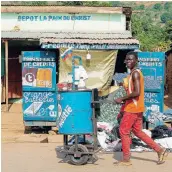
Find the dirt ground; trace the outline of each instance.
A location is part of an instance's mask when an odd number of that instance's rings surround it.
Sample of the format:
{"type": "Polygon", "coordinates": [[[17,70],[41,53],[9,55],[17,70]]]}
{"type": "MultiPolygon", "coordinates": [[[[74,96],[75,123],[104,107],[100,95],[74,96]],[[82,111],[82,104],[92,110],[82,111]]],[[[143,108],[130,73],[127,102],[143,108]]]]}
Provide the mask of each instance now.
{"type": "MultiPolygon", "coordinates": [[[[132,159],[133,165],[129,167],[119,167],[114,165],[113,163],[115,159],[120,160],[121,158],[121,153],[109,154],[98,154],[99,160],[94,164],[89,164],[82,166],[75,166],[65,163],[58,157],[57,158],[57,154],[56,147],[62,145],[62,141],[56,141],[59,143],[29,143],[25,142],[21,143],[16,142],[17,139],[28,134],[24,134],[24,128],[22,116],[22,109],[21,104],[13,104],[10,108],[10,112],[4,112],[6,106],[2,105],[1,110],[2,108],[1,117],[1,126],[2,130],[1,134],[2,138],[1,137],[2,143],[2,172],[31,172],[29,171],[36,172],[48,172],[46,171],[54,172],[58,171],[63,172],[70,168],[70,172],[81,172],[79,171],[88,172],[104,172],[105,170],[109,172],[114,171],[122,172],[127,170],[129,172],[144,172],[147,170],[154,172],[154,171],[159,172],[169,172],[172,167],[171,162],[172,158],[172,154],[170,154],[165,164],[159,166],[156,164],[157,156],[155,152],[132,153],[132,159]]],[[[45,136],[46,134],[40,134],[45,136]]]]}
{"type": "Polygon", "coordinates": [[[2,142],[11,142],[15,141],[15,139],[23,135],[24,133],[24,129],[22,113],[22,105],[20,104],[11,104],[13,105],[9,105],[9,112],[5,112],[6,108],[6,106],[5,105],[1,105],[1,138],[2,142]]]}
{"type": "Polygon", "coordinates": [[[55,172],[59,171],[61,172],[65,172],[69,169],[72,172],[102,172],[106,171],[111,172],[117,171],[119,172],[123,172],[127,170],[127,172],[143,172],[147,171],[158,172],[169,172],[172,166],[171,163],[172,158],[172,154],[169,156],[167,161],[162,165],[157,165],[155,160],[157,159],[156,153],[152,152],[153,153],[132,153],[132,161],[133,165],[129,167],[122,167],[116,166],[112,163],[117,159],[121,159],[121,153],[115,153],[115,155],[111,154],[104,154],[98,155],[99,159],[95,164],[87,164],[83,166],[77,166],[71,165],[67,163],[63,163],[62,159],[57,158],[56,150],[57,144],[55,143],[3,143],[2,146],[2,172],[47,172],[47,171],[51,172],[55,172]]]}

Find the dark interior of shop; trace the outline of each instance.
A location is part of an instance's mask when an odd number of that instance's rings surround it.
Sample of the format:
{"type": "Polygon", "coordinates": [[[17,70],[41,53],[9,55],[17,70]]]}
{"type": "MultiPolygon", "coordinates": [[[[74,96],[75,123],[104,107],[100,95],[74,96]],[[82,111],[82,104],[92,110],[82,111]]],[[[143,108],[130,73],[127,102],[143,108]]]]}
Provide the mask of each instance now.
{"type": "MultiPolygon", "coordinates": [[[[22,51],[38,51],[42,50],[45,51],[45,49],[41,49],[40,44],[39,46],[39,41],[29,41],[31,40],[24,41],[19,40],[21,41],[14,40],[16,41],[9,41],[8,56],[9,60],[8,61],[8,65],[9,79],[8,77],[9,83],[9,99],[20,98],[22,98],[22,66],[21,59],[19,59],[19,55],[20,56],[22,51]]],[[[56,65],[57,63],[56,70],[57,76],[56,80],[58,83],[58,74],[59,58],[58,58],[57,57],[56,65]]],[[[59,50],[54,49],[50,50],[50,49],[47,51],[55,51],[58,57],[59,57],[59,51],[59,50]]]]}

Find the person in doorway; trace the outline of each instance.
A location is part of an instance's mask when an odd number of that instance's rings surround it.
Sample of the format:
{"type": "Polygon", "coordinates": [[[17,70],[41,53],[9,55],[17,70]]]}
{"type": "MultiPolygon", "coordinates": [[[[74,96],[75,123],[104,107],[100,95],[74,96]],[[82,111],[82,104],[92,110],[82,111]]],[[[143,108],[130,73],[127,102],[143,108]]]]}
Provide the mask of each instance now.
{"type": "Polygon", "coordinates": [[[128,52],[126,56],[125,62],[128,69],[130,69],[130,74],[128,78],[128,86],[127,95],[123,97],[115,99],[115,102],[120,104],[121,103],[125,101],[125,104],[123,108],[124,114],[123,112],[123,117],[120,123],[120,127],[119,129],[122,145],[123,156],[123,160],[118,162],[115,162],[115,164],[122,165],[132,165],[131,161],[130,160],[130,133],[131,131],[139,138],[143,141],[149,146],[157,152],[158,156],[158,160],[157,164],[161,164],[164,163],[164,159],[167,155],[168,153],[166,149],[161,147],[156,143],[146,134],[142,131],[142,124],[144,108],[144,80],[142,72],[137,68],[138,59],[137,52],[128,52]]]}

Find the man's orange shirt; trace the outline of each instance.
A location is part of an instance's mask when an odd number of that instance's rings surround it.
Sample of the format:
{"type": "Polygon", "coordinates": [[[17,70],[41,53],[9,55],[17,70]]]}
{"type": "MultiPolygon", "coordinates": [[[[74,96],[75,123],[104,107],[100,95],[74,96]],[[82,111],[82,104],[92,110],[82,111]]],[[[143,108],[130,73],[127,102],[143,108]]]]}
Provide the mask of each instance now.
{"type": "Polygon", "coordinates": [[[126,112],[135,113],[144,112],[144,78],[142,72],[138,69],[135,70],[129,75],[128,80],[128,85],[127,94],[131,94],[134,88],[133,89],[132,73],[137,70],[140,74],[140,96],[136,97],[138,98],[129,99],[131,100],[126,100],[125,106],[124,107],[124,111],[126,112]]]}

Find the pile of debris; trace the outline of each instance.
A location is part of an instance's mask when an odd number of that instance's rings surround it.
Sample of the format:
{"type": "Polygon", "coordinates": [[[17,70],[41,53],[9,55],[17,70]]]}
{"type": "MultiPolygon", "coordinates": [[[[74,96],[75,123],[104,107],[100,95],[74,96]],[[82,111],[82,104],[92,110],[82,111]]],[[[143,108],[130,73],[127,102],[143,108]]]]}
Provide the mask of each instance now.
{"type": "MultiPolygon", "coordinates": [[[[120,112],[121,106],[120,104],[115,104],[104,103],[100,104],[100,113],[98,117],[98,121],[97,125],[98,131],[98,140],[101,147],[106,151],[120,151],[122,150],[122,146],[120,138],[119,129],[119,121],[117,120],[117,116],[120,112]]],[[[142,129],[147,134],[159,144],[166,148],[170,149],[172,152],[172,130],[171,126],[167,127],[164,123],[166,121],[172,121],[172,109],[169,109],[163,113],[155,111],[150,111],[148,117],[145,113],[143,117],[149,123],[149,127],[153,129],[151,130],[142,129]]],[[[132,142],[131,147],[131,151],[152,151],[147,145],[131,133],[131,138],[132,142]]],[[[104,97],[99,97],[100,100],[109,100],[114,101],[114,99],[121,97],[126,95],[126,90],[122,87],[118,87],[120,88],[116,90],[108,95],[104,97]]],[[[157,82],[151,82],[147,80],[146,79],[145,86],[147,88],[155,88],[159,89],[161,85],[157,82]]],[[[125,73],[123,74],[116,74],[113,79],[115,80],[117,84],[123,82],[124,78],[128,75],[125,73]]]]}
{"type": "Polygon", "coordinates": [[[113,125],[116,125],[118,123],[117,118],[117,116],[119,113],[122,105],[120,104],[116,104],[114,100],[117,98],[121,97],[126,95],[125,89],[122,87],[118,87],[120,88],[111,93],[107,96],[103,97],[99,97],[99,99],[102,103],[100,105],[100,109],[99,114],[97,111],[97,115],[96,113],[98,120],[98,122],[105,122],[109,123],[113,125]],[[112,102],[113,103],[109,103],[105,100],[108,100],[112,102]],[[105,101],[102,101],[103,100],[105,101]]]}
{"type": "MultiPolygon", "coordinates": [[[[113,126],[108,123],[99,123],[97,124],[98,130],[98,139],[100,146],[105,150],[103,151],[111,152],[122,151],[122,146],[119,133],[119,126],[113,126]]],[[[143,129],[143,131],[153,139],[155,140],[155,142],[168,149],[171,151],[172,151],[172,128],[168,128],[167,126],[163,125],[162,126],[158,126],[153,129],[154,130],[149,130],[143,129]]],[[[145,143],[131,133],[131,146],[130,144],[131,151],[139,152],[146,151],[154,151],[148,147],[145,143]]]]}

